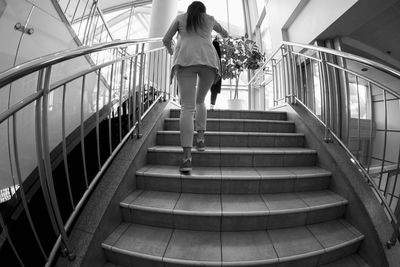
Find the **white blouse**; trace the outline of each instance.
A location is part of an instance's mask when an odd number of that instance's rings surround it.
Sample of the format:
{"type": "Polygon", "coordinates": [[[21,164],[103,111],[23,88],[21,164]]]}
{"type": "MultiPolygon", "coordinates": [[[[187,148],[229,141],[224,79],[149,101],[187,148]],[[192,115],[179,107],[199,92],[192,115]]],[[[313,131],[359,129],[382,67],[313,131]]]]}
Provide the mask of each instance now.
{"type": "Polygon", "coordinates": [[[170,54],[174,55],[173,60],[173,64],[171,78],[179,67],[183,67],[197,65],[203,65],[213,67],[216,71],[217,75],[221,75],[221,68],[218,55],[212,43],[212,39],[211,32],[214,30],[224,37],[228,37],[228,33],[214,18],[214,17],[204,13],[203,22],[197,29],[197,31],[186,31],[187,12],[183,14],[178,15],[172,23],[165,35],[163,39],[164,44],[170,54]],[[173,43],[172,39],[176,33],[178,31],[178,40],[174,50],[173,49],[173,43]]]}

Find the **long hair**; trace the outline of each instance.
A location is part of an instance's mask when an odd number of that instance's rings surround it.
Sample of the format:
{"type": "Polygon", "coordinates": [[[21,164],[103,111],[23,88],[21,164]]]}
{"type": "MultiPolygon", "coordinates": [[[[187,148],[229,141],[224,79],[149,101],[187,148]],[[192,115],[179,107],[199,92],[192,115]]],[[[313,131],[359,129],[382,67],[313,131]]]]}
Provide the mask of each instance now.
{"type": "Polygon", "coordinates": [[[204,4],[202,2],[198,1],[194,1],[188,6],[187,13],[187,20],[186,29],[188,32],[191,31],[196,31],[199,26],[201,25],[202,21],[202,13],[206,13],[206,8],[204,4]]]}

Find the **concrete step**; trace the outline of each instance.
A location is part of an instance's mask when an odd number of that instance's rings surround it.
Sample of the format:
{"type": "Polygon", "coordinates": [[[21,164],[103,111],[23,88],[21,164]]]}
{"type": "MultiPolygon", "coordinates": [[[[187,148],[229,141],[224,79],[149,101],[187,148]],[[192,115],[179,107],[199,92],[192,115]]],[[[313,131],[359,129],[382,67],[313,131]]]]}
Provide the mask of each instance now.
{"type": "Polygon", "coordinates": [[[347,202],[344,198],[328,190],[293,193],[263,194],[199,194],[136,190],[120,203],[124,221],[139,224],[178,229],[216,231],[250,231],[301,226],[337,219],[343,216],[347,202]]]}
{"type": "MultiPolygon", "coordinates": [[[[238,132],[266,132],[287,133],[291,133],[295,132],[295,126],[294,122],[290,121],[280,120],[267,120],[245,119],[229,119],[207,118],[207,131],[238,132]]],[[[179,118],[166,118],[164,122],[164,130],[173,131],[179,131],[179,118]]]]}
{"type": "Polygon", "coordinates": [[[241,167],[196,167],[188,174],[181,174],[177,166],[165,165],[147,165],[136,171],[136,188],[144,190],[157,191],[192,193],[227,194],[289,193],[292,192],[313,191],[327,189],[330,182],[331,172],[315,166],[307,167],[241,167]]]}
{"type": "MultiPolygon", "coordinates": [[[[205,134],[206,146],[231,146],[233,145],[237,147],[304,147],[305,138],[304,134],[298,133],[271,133],[249,132],[206,132],[205,134]]],[[[180,131],[158,131],[157,136],[157,145],[180,146],[180,131]]],[[[193,141],[193,146],[195,146],[197,134],[195,133],[193,141]]]]}
{"type": "MultiPolygon", "coordinates": [[[[307,166],[314,166],[316,163],[317,152],[315,150],[304,148],[290,148],[242,147],[207,147],[206,151],[199,152],[194,147],[192,150],[193,166],[204,166],[213,167],[220,166],[224,167],[228,166],[237,167],[284,167],[307,166]]],[[[148,148],[147,163],[154,165],[158,164],[179,166],[182,156],[182,148],[178,146],[156,146],[148,148]]]]}
{"type": "Polygon", "coordinates": [[[255,231],[227,232],[209,231],[197,231],[174,229],[127,223],[121,223],[101,245],[109,262],[124,266],[146,267],[153,266],[275,266],[279,263],[285,266],[303,266],[312,267],[329,263],[354,254],[364,236],[344,220],[334,220],[327,222],[290,228],[255,231]]]}
{"type": "MultiPolygon", "coordinates": [[[[214,118],[237,119],[249,119],[270,120],[287,120],[286,112],[272,111],[262,111],[228,110],[219,110],[207,110],[207,118],[214,118]]],[[[180,118],[180,109],[172,109],[170,112],[170,118],[180,118]]]]}
{"type": "Polygon", "coordinates": [[[338,260],[337,261],[322,265],[321,267],[369,267],[369,265],[365,263],[365,261],[357,254],[353,254],[351,255],[342,259],[338,260]]]}

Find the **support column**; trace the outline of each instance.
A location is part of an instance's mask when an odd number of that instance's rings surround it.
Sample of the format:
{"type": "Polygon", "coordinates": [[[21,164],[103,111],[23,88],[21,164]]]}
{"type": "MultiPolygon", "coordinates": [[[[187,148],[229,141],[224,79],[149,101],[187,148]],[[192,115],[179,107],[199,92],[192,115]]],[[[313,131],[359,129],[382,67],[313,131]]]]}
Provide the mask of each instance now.
{"type": "Polygon", "coordinates": [[[153,0],[152,3],[151,19],[150,22],[149,37],[163,37],[171,23],[177,15],[178,7],[178,0],[153,0]]]}
{"type": "MultiPolygon", "coordinates": [[[[170,66],[170,59],[165,50],[153,52],[148,53],[146,57],[146,71],[145,80],[149,82],[144,87],[151,91],[151,87],[157,88],[165,92],[168,91],[170,70],[161,69],[161,65],[170,66]]],[[[152,5],[150,22],[149,33],[149,38],[163,37],[177,14],[178,8],[178,0],[153,0],[152,5]]],[[[155,49],[163,46],[163,44],[159,42],[149,44],[148,49],[155,49]]],[[[164,94],[164,99],[166,98],[166,94],[164,94]]]]}

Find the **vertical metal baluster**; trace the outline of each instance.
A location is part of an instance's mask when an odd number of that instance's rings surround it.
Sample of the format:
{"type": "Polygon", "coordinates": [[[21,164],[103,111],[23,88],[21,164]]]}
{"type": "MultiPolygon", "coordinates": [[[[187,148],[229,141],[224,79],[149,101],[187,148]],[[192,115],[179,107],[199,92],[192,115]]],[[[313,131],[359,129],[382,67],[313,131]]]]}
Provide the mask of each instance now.
{"type": "Polygon", "coordinates": [[[71,20],[71,26],[75,18],[76,13],[80,4],[81,0],[78,0],[78,3],[77,4],[74,12],[71,20]]]}
{"type": "MultiPolygon", "coordinates": [[[[326,98],[325,91],[324,81],[323,72],[323,65],[322,60],[323,62],[322,53],[320,52],[318,52],[318,58],[322,61],[317,61],[317,65],[319,76],[318,78],[320,87],[320,92],[321,106],[321,119],[325,124],[326,125],[325,130],[325,134],[326,132],[327,122],[326,118],[325,101],[325,96],[326,98]]],[[[314,92],[314,97],[316,94],[316,92],[314,92]]],[[[315,109],[316,111],[318,110],[316,109],[315,109]]],[[[315,102],[316,104],[316,99],[315,102]]]]}
{"type": "Polygon", "coordinates": [[[62,106],[62,140],[63,156],[64,168],[67,181],[68,189],[70,198],[71,206],[73,210],[75,209],[75,205],[73,199],[72,191],[70,182],[70,178],[68,166],[67,150],[66,139],[65,115],[65,109],[66,89],[66,84],[63,84],[62,106]]]}
{"type": "Polygon", "coordinates": [[[275,65],[275,69],[277,70],[276,81],[276,102],[277,100],[276,104],[278,105],[279,101],[278,101],[281,97],[281,86],[282,88],[281,81],[281,67],[280,62],[276,62],[275,65]]]}
{"type": "Polygon", "coordinates": [[[124,66],[125,60],[122,60],[121,62],[120,75],[120,82],[119,99],[119,105],[118,109],[119,121],[119,135],[120,143],[122,140],[122,119],[121,117],[123,112],[122,107],[122,91],[124,83],[124,76],[123,78],[124,72],[124,66]]]}
{"type": "Polygon", "coordinates": [[[169,62],[169,68],[170,72],[168,76],[170,77],[168,77],[169,91],[169,95],[170,99],[172,97],[175,102],[176,98],[176,97],[174,89],[175,88],[173,83],[173,79],[171,82],[170,79],[172,78],[170,78],[172,74],[171,72],[174,70],[172,70],[173,64],[173,60],[172,56],[168,54],[169,62]],[[172,94],[171,92],[172,89],[172,94]]]}
{"type": "MultiPolygon", "coordinates": [[[[160,55],[162,51],[163,50],[160,50],[156,52],[157,54],[157,66],[156,64],[157,70],[156,75],[157,79],[156,77],[157,85],[157,92],[160,92],[160,82],[159,80],[160,76],[159,74],[161,73],[160,66],[161,66],[160,61],[160,55]]],[[[156,96],[154,92],[153,95],[153,103],[156,98],[156,96]]]]}
{"type": "Polygon", "coordinates": [[[312,97],[313,105],[313,109],[312,109],[315,114],[316,114],[316,106],[315,91],[314,74],[314,63],[312,59],[310,61],[310,72],[311,70],[310,74],[312,89],[312,97]]]}
{"type": "Polygon", "coordinates": [[[299,66],[300,78],[300,82],[299,89],[300,91],[297,97],[304,103],[305,103],[304,98],[304,84],[302,68],[302,62],[300,57],[298,58],[299,60],[299,66]]]}
{"type": "MultiPolygon", "coordinates": [[[[165,66],[164,86],[164,102],[167,98],[167,87],[169,86],[168,71],[168,53],[166,49],[164,47],[165,57],[165,61],[164,68],[165,66]]],[[[170,95],[168,95],[168,99],[170,99],[170,95]]]]}
{"type": "Polygon", "coordinates": [[[295,59],[295,55],[293,54],[292,53],[292,49],[293,48],[289,47],[289,60],[290,66],[289,64],[291,75],[290,74],[291,93],[291,101],[290,99],[291,104],[295,104],[296,100],[295,101],[297,94],[297,76],[295,59]]]}
{"type": "Polygon", "coordinates": [[[297,55],[293,54],[292,55],[292,59],[293,73],[294,85],[293,92],[294,90],[293,102],[297,101],[296,100],[296,96],[298,99],[299,95],[299,83],[298,74],[297,69],[298,71],[298,65],[297,63],[298,59],[297,55]]]}
{"type": "Polygon", "coordinates": [[[155,96],[155,92],[158,91],[158,86],[159,86],[158,82],[159,66],[159,50],[157,51],[155,51],[154,57],[154,65],[153,70],[155,70],[155,72],[153,74],[153,84],[152,99],[152,103],[153,103],[156,97],[155,96]]]}
{"type": "Polygon", "coordinates": [[[280,97],[281,80],[281,71],[280,67],[279,62],[275,62],[274,67],[275,65],[276,75],[275,79],[276,83],[276,103],[278,106],[278,100],[280,97]]]}
{"type": "Polygon", "coordinates": [[[110,81],[109,94],[108,114],[109,120],[108,118],[108,123],[109,141],[109,148],[110,156],[112,153],[112,135],[111,137],[112,131],[112,124],[111,126],[112,114],[112,94],[113,80],[114,64],[112,64],[111,67],[110,81]]]}
{"type": "Polygon", "coordinates": [[[305,101],[304,103],[309,109],[310,107],[308,99],[309,91],[308,92],[309,88],[309,85],[307,69],[307,59],[306,57],[304,62],[305,76],[305,86],[304,90],[305,94],[305,101]]]}
{"type": "Polygon", "coordinates": [[[326,53],[321,53],[320,51],[319,56],[321,60],[321,61],[319,65],[320,67],[319,75],[320,77],[320,88],[321,102],[321,106],[324,108],[321,111],[322,114],[325,122],[324,139],[325,142],[332,142],[332,139],[330,133],[330,103],[328,79],[328,73],[327,66],[326,61],[327,63],[326,53]]]}
{"type": "Polygon", "coordinates": [[[19,255],[9,234],[7,226],[5,223],[1,213],[0,214],[0,225],[3,230],[4,236],[5,234],[5,239],[8,241],[11,248],[18,261],[19,262],[20,266],[24,267],[25,266],[19,255]]]}
{"type": "Polygon", "coordinates": [[[141,122],[142,106],[141,97],[142,91],[142,87],[144,83],[144,77],[145,65],[146,55],[144,52],[144,48],[145,44],[144,43],[142,44],[141,53],[140,65],[139,82],[138,101],[139,101],[138,106],[138,119],[137,134],[137,138],[141,138],[142,137],[141,130],[141,122]]]}
{"type": "Polygon", "coordinates": [[[378,187],[380,190],[381,186],[383,173],[385,162],[386,153],[387,137],[387,108],[386,93],[383,89],[382,91],[383,91],[384,109],[384,139],[383,150],[383,154],[381,168],[379,179],[379,187],[378,187]]]}
{"type": "Polygon", "coordinates": [[[19,190],[20,190],[22,203],[26,214],[29,225],[33,233],[40,250],[42,254],[46,261],[47,261],[48,258],[45,252],[35,228],[29,209],[23,184],[19,160],[18,144],[16,130],[16,114],[12,114],[13,124],[13,138],[14,156],[16,171],[18,181],[20,185],[19,190]]]}
{"type": "Polygon", "coordinates": [[[280,83],[279,92],[279,99],[285,98],[284,97],[284,75],[283,71],[284,73],[283,66],[283,59],[280,59],[282,60],[278,63],[279,65],[279,77],[280,75],[279,80],[280,78],[279,85],[280,83]]]}
{"type": "Polygon", "coordinates": [[[133,60],[131,56],[129,59],[129,74],[128,91],[128,131],[132,130],[131,129],[131,119],[132,101],[132,91],[131,93],[132,87],[132,76],[133,60]]]}
{"type": "MultiPolygon", "coordinates": [[[[156,85],[158,73],[158,51],[155,51],[153,54],[153,66],[152,71],[153,69],[152,78],[152,89],[151,93],[152,103],[154,102],[155,96],[156,85]],[[157,65],[156,63],[157,60],[157,65]]],[[[149,105],[150,107],[150,103],[149,101],[149,105]]]]}
{"type": "MultiPolygon", "coordinates": [[[[41,118],[42,110],[42,99],[37,99],[35,104],[35,129],[36,151],[37,161],[39,174],[39,178],[48,214],[55,234],[57,236],[60,234],[53,211],[53,208],[51,204],[50,194],[48,189],[47,180],[43,158],[44,158],[43,154],[42,137],[43,137],[41,129],[42,123],[42,116],[41,118]]],[[[45,70],[41,69],[38,76],[37,89],[38,92],[42,90],[43,82],[44,71],[45,70]]]]}
{"type": "MultiPolygon", "coordinates": [[[[335,92],[333,84],[336,80],[332,80],[330,75],[332,72],[333,76],[335,73],[335,69],[332,67],[328,65],[326,65],[327,76],[326,80],[328,85],[327,90],[328,88],[328,95],[329,103],[328,101],[329,107],[329,128],[334,130],[333,131],[336,133],[339,128],[334,125],[334,120],[335,116],[331,114],[335,114],[334,105],[334,97],[335,92]],[[331,72],[330,70],[331,68],[331,72]]],[[[336,114],[339,114],[339,112],[336,112],[336,114]]],[[[336,121],[338,121],[337,118],[336,121]]]]}
{"type": "Polygon", "coordinates": [[[86,165],[85,148],[85,144],[84,137],[85,139],[84,126],[84,107],[83,109],[84,103],[84,93],[86,76],[84,74],[82,77],[81,100],[80,115],[80,129],[81,147],[82,161],[83,163],[84,175],[86,187],[87,189],[89,185],[88,182],[87,169],[86,165]]]}
{"type": "MultiPolygon", "coordinates": [[[[136,45],[135,58],[134,64],[133,83],[133,87],[132,106],[132,127],[135,127],[136,123],[136,108],[137,102],[136,104],[137,96],[136,92],[137,70],[138,57],[139,49],[139,45],[136,45]]],[[[140,76],[139,77],[140,79],[140,76]]]]}
{"type": "Polygon", "coordinates": [[[276,104],[276,97],[277,99],[276,92],[277,87],[276,80],[276,75],[277,75],[275,63],[275,59],[271,59],[271,63],[272,79],[272,101],[273,99],[272,105],[275,106],[276,104]]]}
{"type": "MultiPolygon", "coordinates": [[[[151,60],[152,56],[154,59],[154,54],[153,52],[149,52],[148,68],[147,75],[147,98],[145,102],[146,103],[147,101],[147,106],[146,111],[150,105],[150,97],[149,99],[150,93],[149,95],[151,78],[150,76],[152,68],[153,68],[153,75],[154,73],[154,63],[152,67],[152,63],[151,60]]],[[[153,80],[154,82],[154,77],[153,80]]]]}
{"type": "Polygon", "coordinates": [[[282,68],[283,90],[283,97],[285,98],[285,102],[286,102],[287,92],[287,74],[288,76],[287,69],[287,61],[286,63],[287,58],[286,51],[286,47],[282,46],[281,48],[282,58],[282,68]]]}
{"type": "Polygon", "coordinates": [[[54,213],[60,232],[60,234],[66,250],[65,254],[68,254],[69,259],[74,259],[75,255],[72,253],[72,249],[69,243],[68,239],[61,216],[55,191],[53,180],[52,169],[50,155],[49,141],[48,118],[48,96],[50,85],[51,67],[47,67],[44,81],[43,94],[42,122],[43,145],[43,149],[44,163],[49,193],[54,213]]]}
{"type": "Polygon", "coordinates": [[[360,137],[361,139],[360,132],[360,118],[361,120],[360,113],[360,104],[359,87],[359,83],[358,76],[356,76],[356,83],[357,101],[357,110],[358,114],[357,129],[358,136],[357,143],[357,151],[356,156],[359,161],[360,161],[360,137]]]}
{"type": "Polygon", "coordinates": [[[97,83],[96,102],[96,137],[97,155],[98,168],[99,172],[101,168],[100,146],[100,140],[99,123],[100,125],[99,116],[99,99],[101,80],[101,68],[99,68],[98,71],[97,83]]]}
{"type": "MultiPolygon", "coordinates": [[[[332,76],[333,81],[332,86],[332,95],[334,96],[334,100],[331,102],[335,101],[334,112],[331,114],[337,114],[334,121],[333,119],[331,124],[335,124],[335,132],[338,137],[341,138],[342,132],[342,126],[341,109],[341,104],[340,89],[339,91],[340,86],[338,82],[339,80],[338,74],[338,70],[335,67],[331,66],[333,77],[332,76]]],[[[332,62],[336,62],[336,56],[332,56],[332,62]]]]}
{"type": "Polygon", "coordinates": [[[290,46],[287,46],[286,55],[286,63],[285,61],[286,67],[286,77],[287,83],[286,81],[287,86],[287,90],[286,90],[288,98],[287,96],[287,99],[288,103],[292,103],[293,87],[293,80],[292,82],[293,76],[291,62],[291,57],[290,46]]]}
{"type": "Polygon", "coordinates": [[[370,123],[369,142],[368,156],[367,165],[367,171],[369,174],[370,169],[372,153],[372,144],[373,126],[373,104],[374,106],[372,92],[372,87],[370,82],[368,82],[368,87],[369,103],[370,107],[369,112],[370,123]]]}

